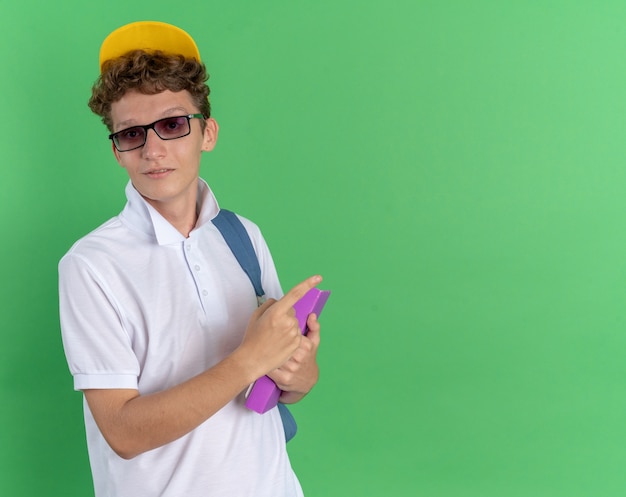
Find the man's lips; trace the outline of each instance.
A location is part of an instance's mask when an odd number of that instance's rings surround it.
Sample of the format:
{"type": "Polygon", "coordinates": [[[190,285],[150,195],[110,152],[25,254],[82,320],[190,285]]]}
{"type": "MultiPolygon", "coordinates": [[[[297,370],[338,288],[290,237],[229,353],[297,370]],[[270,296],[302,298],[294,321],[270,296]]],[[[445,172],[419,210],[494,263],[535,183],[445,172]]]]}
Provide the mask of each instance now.
{"type": "Polygon", "coordinates": [[[155,169],[144,172],[143,174],[150,177],[159,177],[164,176],[173,171],[173,169],[163,168],[159,168],[161,169],[155,169]]]}

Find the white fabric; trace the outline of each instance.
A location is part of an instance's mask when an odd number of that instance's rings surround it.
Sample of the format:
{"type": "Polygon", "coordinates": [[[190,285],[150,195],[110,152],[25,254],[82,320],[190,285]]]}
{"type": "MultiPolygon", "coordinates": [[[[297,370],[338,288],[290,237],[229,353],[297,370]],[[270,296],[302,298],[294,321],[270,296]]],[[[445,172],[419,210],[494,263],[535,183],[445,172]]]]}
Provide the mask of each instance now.
{"type": "MultiPolygon", "coordinates": [[[[60,311],[63,342],[76,390],[96,388],[137,388],[142,395],[163,390],[185,381],[215,364],[235,349],[241,341],[250,315],[256,307],[256,298],[252,285],[211,220],[220,210],[208,186],[202,180],[199,187],[200,211],[197,226],[186,239],[139,195],[129,182],[126,191],[128,202],[123,212],[77,242],[59,263],[60,311]]],[[[302,491],[288,459],[281,420],[277,408],[262,416],[246,409],[241,394],[199,427],[181,439],[128,460],[116,455],[101,436],[85,401],[84,409],[88,446],[96,497],[126,497],[301,496],[302,491]]],[[[263,285],[268,297],[280,298],[282,293],[270,253],[257,226],[242,217],[261,265],[263,285]]]]}

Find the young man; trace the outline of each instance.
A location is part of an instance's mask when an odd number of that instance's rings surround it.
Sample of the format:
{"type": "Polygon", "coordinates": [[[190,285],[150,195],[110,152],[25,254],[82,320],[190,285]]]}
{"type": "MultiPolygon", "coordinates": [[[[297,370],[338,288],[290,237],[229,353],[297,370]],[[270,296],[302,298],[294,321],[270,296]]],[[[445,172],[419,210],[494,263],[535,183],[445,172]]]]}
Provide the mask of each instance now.
{"type": "Polygon", "coordinates": [[[318,375],[316,359],[320,327],[315,315],[308,317],[309,336],[301,336],[292,305],[322,278],[311,276],[283,296],[271,255],[257,226],[240,217],[251,239],[262,270],[262,280],[268,299],[260,308],[251,283],[212,221],[220,209],[208,185],[199,176],[201,154],[214,149],[219,127],[210,114],[206,72],[193,39],[182,30],[164,23],[140,22],[121,27],[106,38],[100,52],[101,74],[93,89],[90,106],[110,129],[113,155],[131,178],[126,188],[127,203],[122,212],[77,242],[60,262],[60,310],[63,341],[75,388],[84,392],[84,411],[89,454],[97,497],[186,496],[299,496],[303,493],[289,463],[281,419],[276,408],[260,416],[244,407],[244,392],[253,381],[267,373],[284,391],[281,402],[296,403],[315,385],[318,375]]]}

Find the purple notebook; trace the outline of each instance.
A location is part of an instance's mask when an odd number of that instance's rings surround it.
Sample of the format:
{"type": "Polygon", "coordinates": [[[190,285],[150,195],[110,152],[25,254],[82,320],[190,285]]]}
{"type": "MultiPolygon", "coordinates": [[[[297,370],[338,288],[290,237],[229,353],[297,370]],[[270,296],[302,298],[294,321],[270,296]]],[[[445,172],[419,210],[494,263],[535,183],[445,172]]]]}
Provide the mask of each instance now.
{"type": "MultiPolygon", "coordinates": [[[[277,405],[281,391],[269,377],[263,376],[254,383],[248,395],[245,403],[246,407],[256,412],[263,414],[277,405]]],[[[306,293],[294,306],[300,329],[303,335],[307,334],[308,330],[306,323],[308,317],[312,312],[319,316],[331,292],[313,288],[306,293]]]]}

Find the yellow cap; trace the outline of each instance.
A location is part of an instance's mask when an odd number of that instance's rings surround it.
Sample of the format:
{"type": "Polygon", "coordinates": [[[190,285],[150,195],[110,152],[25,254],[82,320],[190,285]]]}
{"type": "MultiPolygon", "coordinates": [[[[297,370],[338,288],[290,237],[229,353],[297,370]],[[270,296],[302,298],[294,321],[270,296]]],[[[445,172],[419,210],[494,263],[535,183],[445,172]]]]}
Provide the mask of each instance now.
{"type": "Polygon", "coordinates": [[[166,53],[177,54],[200,61],[199,51],[194,41],[189,34],[177,27],[166,23],[154,21],[139,21],[122,26],[109,34],[102,44],[100,51],[100,69],[101,73],[104,62],[121,56],[133,50],[144,50],[149,52],[158,50],[166,53]]]}

